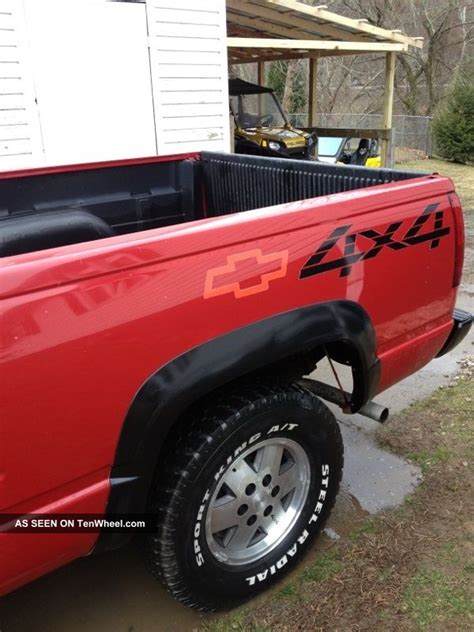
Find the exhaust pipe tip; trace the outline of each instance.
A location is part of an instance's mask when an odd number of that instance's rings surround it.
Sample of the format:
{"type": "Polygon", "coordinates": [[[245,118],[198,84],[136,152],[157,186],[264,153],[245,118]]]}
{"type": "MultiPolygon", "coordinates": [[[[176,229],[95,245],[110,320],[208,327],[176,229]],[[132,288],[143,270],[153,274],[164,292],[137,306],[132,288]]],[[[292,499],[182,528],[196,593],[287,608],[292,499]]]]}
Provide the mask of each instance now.
{"type": "Polygon", "coordinates": [[[386,422],[389,416],[389,408],[380,405],[372,401],[364,405],[358,412],[360,414],[376,421],[382,423],[386,422]]]}
{"type": "MultiPolygon", "coordinates": [[[[351,394],[345,392],[333,386],[314,380],[307,378],[303,378],[298,382],[303,386],[308,389],[316,395],[327,401],[331,402],[339,406],[343,412],[350,414],[352,412],[349,405],[351,398],[351,394]]],[[[366,404],[356,412],[362,415],[370,418],[380,423],[384,423],[389,418],[389,408],[380,405],[372,401],[366,404]]]]}

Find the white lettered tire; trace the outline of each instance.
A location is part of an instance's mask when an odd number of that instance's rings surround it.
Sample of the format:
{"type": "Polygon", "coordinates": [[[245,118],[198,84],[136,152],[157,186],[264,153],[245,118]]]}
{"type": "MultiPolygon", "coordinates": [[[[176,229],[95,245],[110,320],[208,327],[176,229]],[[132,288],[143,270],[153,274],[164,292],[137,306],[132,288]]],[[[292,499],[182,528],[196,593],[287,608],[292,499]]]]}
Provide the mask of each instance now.
{"type": "Polygon", "coordinates": [[[321,529],[335,502],[343,468],[343,444],[337,423],[332,413],[317,397],[297,384],[265,384],[222,393],[215,401],[194,412],[190,425],[184,424],[181,438],[158,470],[149,509],[157,514],[156,532],[148,536],[147,553],[151,568],[175,597],[187,605],[206,611],[229,608],[250,598],[282,577],[307,551],[314,537],[321,529]]]}

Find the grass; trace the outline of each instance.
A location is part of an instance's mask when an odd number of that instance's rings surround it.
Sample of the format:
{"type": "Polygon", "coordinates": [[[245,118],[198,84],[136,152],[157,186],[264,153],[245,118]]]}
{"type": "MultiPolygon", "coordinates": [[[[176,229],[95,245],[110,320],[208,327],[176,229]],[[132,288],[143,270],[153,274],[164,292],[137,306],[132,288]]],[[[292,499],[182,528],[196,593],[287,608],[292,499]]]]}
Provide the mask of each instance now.
{"type": "Polygon", "coordinates": [[[337,553],[333,551],[321,555],[315,562],[305,568],[301,577],[302,583],[309,582],[322,582],[336,575],[341,570],[341,563],[337,558],[337,553]]]}
{"type": "Polygon", "coordinates": [[[421,569],[411,579],[404,592],[402,599],[402,609],[409,614],[418,629],[423,630],[432,629],[435,624],[450,624],[474,616],[474,602],[466,586],[467,581],[465,576],[455,577],[435,569],[421,569]]]}
{"type": "Polygon", "coordinates": [[[234,614],[233,614],[231,618],[217,619],[205,625],[205,630],[208,632],[229,632],[233,631],[242,632],[269,632],[269,628],[260,627],[252,623],[246,622],[247,610],[241,610],[234,614]]]}
{"type": "Polygon", "coordinates": [[[371,517],[344,539],[300,570],[298,575],[246,607],[210,623],[206,628],[212,632],[235,630],[242,632],[290,632],[294,630],[343,631],[360,632],[368,630],[407,632],[442,632],[474,629],[474,475],[472,465],[474,437],[474,407],[471,395],[474,384],[472,369],[467,367],[454,385],[441,388],[431,397],[412,406],[380,430],[378,438],[385,447],[416,461],[424,469],[424,481],[400,508],[371,517]]]}
{"type": "Polygon", "coordinates": [[[377,518],[368,518],[363,525],[357,527],[350,532],[349,537],[352,542],[355,543],[359,542],[362,537],[368,534],[376,533],[378,528],[381,528],[377,518]]]}
{"type": "Polygon", "coordinates": [[[407,458],[421,467],[423,475],[427,472],[430,467],[447,462],[449,458],[449,453],[446,447],[442,446],[431,452],[424,450],[419,452],[409,453],[407,454],[407,458]]]}

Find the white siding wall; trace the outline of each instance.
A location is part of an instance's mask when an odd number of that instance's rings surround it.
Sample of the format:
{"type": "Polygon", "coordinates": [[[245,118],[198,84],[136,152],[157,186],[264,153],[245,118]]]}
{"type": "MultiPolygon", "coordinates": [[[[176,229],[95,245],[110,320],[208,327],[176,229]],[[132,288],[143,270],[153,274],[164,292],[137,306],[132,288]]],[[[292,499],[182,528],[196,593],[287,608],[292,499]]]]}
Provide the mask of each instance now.
{"type": "Polygon", "coordinates": [[[27,47],[25,28],[25,17],[21,0],[0,0],[0,171],[25,168],[44,165],[44,158],[37,109],[35,101],[35,93],[30,60],[27,47]]]}
{"type": "Polygon", "coordinates": [[[230,151],[225,0],[147,0],[148,25],[158,153],[167,154],[205,150],[230,151]]]}
{"type": "Polygon", "coordinates": [[[54,165],[198,151],[205,149],[230,151],[225,0],[146,0],[146,4],[106,0],[0,0],[0,171],[47,165],[54,165]]]}

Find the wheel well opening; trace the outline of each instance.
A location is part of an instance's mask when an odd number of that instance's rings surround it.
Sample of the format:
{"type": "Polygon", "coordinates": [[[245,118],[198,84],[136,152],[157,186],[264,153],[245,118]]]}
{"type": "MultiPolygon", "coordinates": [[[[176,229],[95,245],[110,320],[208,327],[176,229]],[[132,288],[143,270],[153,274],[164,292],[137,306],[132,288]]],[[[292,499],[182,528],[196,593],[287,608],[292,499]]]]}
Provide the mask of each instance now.
{"type": "Polygon", "coordinates": [[[157,469],[161,467],[167,454],[174,449],[181,436],[186,432],[197,412],[203,407],[212,405],[213,401],[227,394],[229,398],[238,390],[249,384],[253,385],[259,381],[273,381],[288,382],[297,381],[315,371],[318,365],[325,357],[329,357],[333,362],[350,368],[352,377],[352,390],[357,389],[356,380],[362,377],[360,356],[355,346],[349,341],[342,340],[330,342],[324,345],[319,345],[305,352],[284,357],[274,362],[247,373],[208,392],[191,403],[180,415],[172,425],[163,440],[157,456],[157,469]]]}

